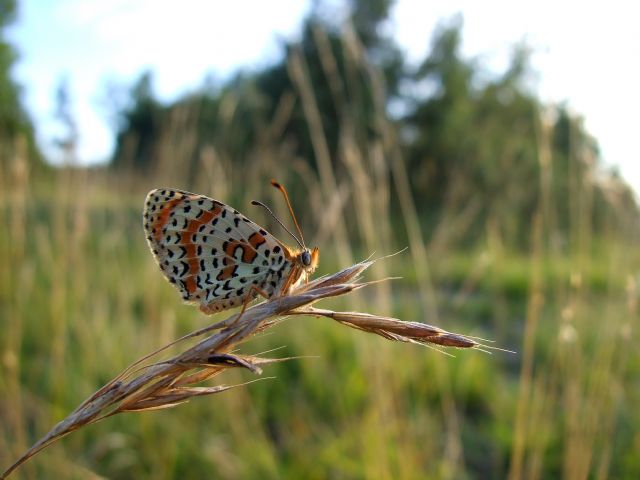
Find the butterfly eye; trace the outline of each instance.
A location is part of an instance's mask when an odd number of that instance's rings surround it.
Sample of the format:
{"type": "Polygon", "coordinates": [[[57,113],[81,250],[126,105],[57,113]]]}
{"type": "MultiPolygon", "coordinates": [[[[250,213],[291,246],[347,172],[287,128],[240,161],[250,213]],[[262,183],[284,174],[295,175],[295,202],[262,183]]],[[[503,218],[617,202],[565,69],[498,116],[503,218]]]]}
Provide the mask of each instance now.
{"type": "Polygon", "coordinates": [[[311,256],[308,250],[301,253],[301,259],[304,266],[310,266],[311,264],[311,256]]]}

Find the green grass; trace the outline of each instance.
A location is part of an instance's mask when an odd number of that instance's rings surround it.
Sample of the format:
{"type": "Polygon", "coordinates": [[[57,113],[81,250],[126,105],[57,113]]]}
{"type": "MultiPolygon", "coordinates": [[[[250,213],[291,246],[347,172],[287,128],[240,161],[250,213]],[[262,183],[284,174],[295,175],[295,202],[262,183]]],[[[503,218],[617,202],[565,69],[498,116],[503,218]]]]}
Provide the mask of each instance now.
{"type": "MultiPolygon", "coordinates": [[[[245,353],[285,346],[276,355],[318,356],[269,366],[264,375],[277,377],[169,410],[118,416],[74,433],[25,465],[15,478],[87,478],[90,471],[108,478],[503,478],[513,468],[514,451],[521,453],[523,469],[530,478],[599,476],[617,478],[640,477],[636,432],[640,431],[639,355],[636,343],[639,255],[627,245],[610,242],[591,255],[519,254],[489,247],[429,256],[439,318],[427,318],[420,304],[417,278],[407,253],[386,261],[386,274],[404,277],[391,283],[390,312],[402,319],[435,323],[449,330],[496,340],[496,346],[517,350],[517,354],[454,351],[455,359],[419,346],[389,343],[380,338],[345,329],[323,319],[290,319],[269,334],[244,345],[245,353]],[[530,370],[521,375],[522,361],[531,359],[530,370]],[[527,352],[525,333],[530,334],[532,350],[527,352]],[[519,405],[523,422],[517,422],[519,405]]],[[[139,216],[145,191],[116,192],[106,180],[94,181],[89,188],[61,180],[27,195],[16,188],[2,194],[0,252],[1,369],[0,384],[0,466],[7,467],[19,454],[94,391],[136,359],[184,333],[212,321],[179,301],[179,296],[162,277],[146,247],[139,216]]],[[[373,289],[362,292],[356,302],[375,312],[380,299],[373,289]]],[[[337,262],[330,247],[323,250],[321,273],[337,262]]],[[[222,379],[230,384],[251,379],[251,373],[232,373],[222,379]]]]}

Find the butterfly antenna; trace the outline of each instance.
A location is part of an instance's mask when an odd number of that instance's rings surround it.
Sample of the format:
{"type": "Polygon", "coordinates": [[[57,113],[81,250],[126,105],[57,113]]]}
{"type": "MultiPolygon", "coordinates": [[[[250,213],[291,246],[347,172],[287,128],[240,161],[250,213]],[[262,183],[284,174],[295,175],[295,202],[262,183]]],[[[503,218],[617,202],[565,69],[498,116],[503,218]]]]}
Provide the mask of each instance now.
{"type": "Polygon", "coordinates": [[[271,180],[271,184],[276,188],[281,191],[285,198],[286,203],[288,207],[301,240],[301,245],[305,250],[306,247],[301,229],[298,223],[291,205],[286,189],[280,184],[274,180],[271,180]]]}
{"type": "Polygon", "coordinates": [[[256,200],[252,200],[251,203],[253,205],[260,206],[267,210],[270,215],[290,234],[303,249],[307,249],[304,245],[282,222],[271,210],[268,206],[261,202],[256,200]]]}

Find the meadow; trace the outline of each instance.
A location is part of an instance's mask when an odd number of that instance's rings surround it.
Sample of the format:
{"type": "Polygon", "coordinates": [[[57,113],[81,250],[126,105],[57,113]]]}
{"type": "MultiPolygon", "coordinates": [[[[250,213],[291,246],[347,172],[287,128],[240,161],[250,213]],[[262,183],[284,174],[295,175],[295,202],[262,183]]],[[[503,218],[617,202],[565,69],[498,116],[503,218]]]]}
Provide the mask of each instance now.
{"type": "MultiPolygon", "coordinates": [[[[422,235],[415,204],[405,197],[401,219],[390,216],[390,177],[376,177],[375,169],[357,167],[358,157],[354,159],[356,173],[340,183],[345,199],[325,208],[312,208],[314,200],[325,198],[321,182],[309,183],[309,205],[298,205],[308,243],[321,246],[320,275],[372,254],[390,254],[408,245],[409,251],[374,265],[367,279],[402,276],[353,295],[350,304],[340,306],[434,324],[455,332],[485,338],[517,353],[452,350],[441,351],[387,341],[319,319],[291,318],[269,333],[242,347],[246,353],[277,349],[273,355],[305,357],[268,367],[263,376],[274,377],[169,410],[117,416],[72,434],[27,463],[15,478],[635,478],[640,474],[640,428],[637,336],[639,255],[635,244],[621,240],[615,232],[593,232],[585,222],[575,221],[575,246],[561,254],[549,246],[544,208],[531,219],[529,253],[510,251],[488,224],[483,237],[473,248],[448,248],[457,244],[455,221],[446,217],[427,242],[422,235]]],[[[148,189],[167,184],[166,174],[150,178],[127,177],[96,169],[62,168],[44,179],[32,176],[23,157],[16,155],[2,172],[0,191],[0,238],[2,347],[0,465],[4,468],[90,394],[136,359],[181,335],[213,321],[182,302],[154,264],[141,230],[141,208],[148,189]]],[[[216,174],[205,175],[192,189],[230,203],[286,240],[286,234],[248,203],[251,198],[266,199],[286,219],[281,199],[268,190],[265,164],[253,180],[241,181],[242,172],[226,169],[226,181],[216,174]]],[[[230,385],[252,379],[250,372],[230,372],[221,381],[230,385]]],[[[393,176],[395,183],[408,178],[401,164],[393,176]]],[[[211,172],[223,167],[212,161],[211,172]]]]}
{"type": "MultiPolygon", "coordinates": [[[[640,478],[640,358],[637,329],[640,282],[637,219],[618,199],[615,188],[601,188],[581,169],[591,161],[578,147],[571,151],[566,188],[552,188],[559,160],[546,113],[532,110],[506,80],[488,86],[482,95],[446,94],[426,107],[440,106],[444,144],[472,143],[459,167],[485,155],[475,178],[463,172],[452,180],[436,217],[412,182],[420,175],[412,168],[429,162],[409,162],[387,110],[380,75],[370,64],[354,36],[336,40],[311,27],[309,35],[317,47],[315,68],[327,77],[331,92],[316,90],[304,58],[293,50],[282,68],[295,89],[277,98],[274,117],[250,113],[242,101],[266,102],[255,90],[233,89],[199,102],[189,98],[172,109],[157,107],[142,94],[129,119],[154,108],[166,115],[152,146],[144,151],[152,161],[146,173],[135,170],[142,153],[125,140],[112,167],[82,168],[72,163],[37,171],[22,141],[0,136],[0,470],[8,466],[77,405],[137,359],[183,335],[226,316],[207,317],[186,303],[163,277],[147,247],[142,228],[142,205],[149,189],[172,186],[207,195],[235,207],[288,244],[294,241],[250,200],[263,200],[290,226],[286,205],[268,182],[275,177],[289,188],[308,245],[320,247],[320,276],[367,258],[406,251],[376,263],[366,274],[367,281],[401,276],[318,306],[357,310],[432,324],[514,352],[442,349],[393,342],[319,318],[291,318],[242,346],[242,352],[301,358],[266,366],[262,380],[167,410],[118,415],[72,433],[22,466],[14,478],[178,478],[439,479],[640,478]],[[309,158],[302,158],[285,135],[291,125],[307,127],[309,158]],[[490,175],[496,174],[497,186],[482,194],[473,183],[490,175]],[[601,191],[609,191],[607,215],[595,222],[601,191]],[[524,215],[517,201],[535,190],[533,209],[524,215]],[[533,176],[521,173],[530,151],[535,150],[533,176]],[[340,122],[331,123],[321,114],[334,107],[340,122]],[[197,115],[216,125],[203,133],[197,115]],[[529,121],[538,129],[522,141],[529,121]],[[479,105],[479,120],[464,115],[479,105]],[[339,61],[332,57],[331,44],[340,48],[339,61]],[[336,105],[323,109],[319,99],[336,105]]],[[[250,372],[234,370],[215,380],[230,385],[256,379],[250,372]]],[[[442,72],[464,71],[454,57],[442,72]]],[[[435,128],[422,133],[428,140],[438,133],[435,128]]],[[[454,37],[445,31],[442,45],[454,37]]]]}

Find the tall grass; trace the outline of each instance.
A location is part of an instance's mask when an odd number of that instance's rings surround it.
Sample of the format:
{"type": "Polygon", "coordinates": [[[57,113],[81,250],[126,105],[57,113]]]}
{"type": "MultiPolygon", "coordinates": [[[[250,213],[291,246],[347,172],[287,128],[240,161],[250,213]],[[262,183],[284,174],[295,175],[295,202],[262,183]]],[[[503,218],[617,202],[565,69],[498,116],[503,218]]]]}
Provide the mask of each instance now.
{"type": "MultiPolygon", "coordinates": [[[[216,140],[200,152],[200,172],[190,184],[181,160],[193,154],[194,112],[179,112],[158,141],[158,170],[147,178],[63,167],[50,179],[31,178],[23,147],[3,149],[0,195],[0,297],[1,301],[0,466],[5,467],[76,405],[135,359],[204,323],[196,309],[182,304],[155,266],[142,235],[140,212],[146,191],[162,185],[186,188],[226,201],[285,238],[269,219],[246,207],[253,198],[266,199],[287,217],[266,181],[276,173],[279,179],[297,178],[306,183],[307,201],[297,205],[308,242],[321,246],[321,275],[375,252],[391,253],[409,243],[409,253],[375,264],[371,278],[402,275],[405,279],[376,286],[375,294],[363,292],[347,308],[374,304],[375,311],[496,340],[499,345],[519,351],[516,356],[460,352],[453,358],[420,347],[408,348],[318,322],[293,320],[244,348],[256,353],[285,345],[284,354],[320,356],[267,367],[278,378],[191,403],[176,410],[112,418],[71,435],[24,467],[23,478],[330,478],[637,478],[640,474],[637,445],[640,428],[637,338],[639,257],[636,246],[618,236],[625,219],[613,218],[608,232],[595,232],[590,223],[590,187],[574,179],[568,199],[551,198],[549,133],[541,118],[539,139],[541,202],[531,222],[529,255],[513,252],[501,241],[498,217],[489,220],[474,250],[456,249],[475,207],[450,204],[436,229],[427,236],[419,222],[421,210],[409,194],[407,169],[379,93],[375,121],[383,136],[367,144],[352,117],[342,116],[339,158],[331,160],[303,56],[294,53],[289,69],[310,130],[317,165],[314,171],[292,154],[279,133],[292,101],[286,97],[241,171],[224,145],[225,121],[234,115],[234,100],[230,95],[216,140]],[[572,235],[566,250],[554,244],[556,205],[571,202],[572,235]]],[[[343,48],[353,74],[365,76],[377,92],[383,92],[380,76],[368,66],[355,36],[346,34],[343,48]]],[[[331,72],[335,60],[325,47],[323,63],[338,100],[347,90],[331,72]]],[[[225,384],[248,380],[248,373],[228,372],[225,384]]],[[[320,30],[315,36],[320,46],[327,43],[320,30]]]]}

